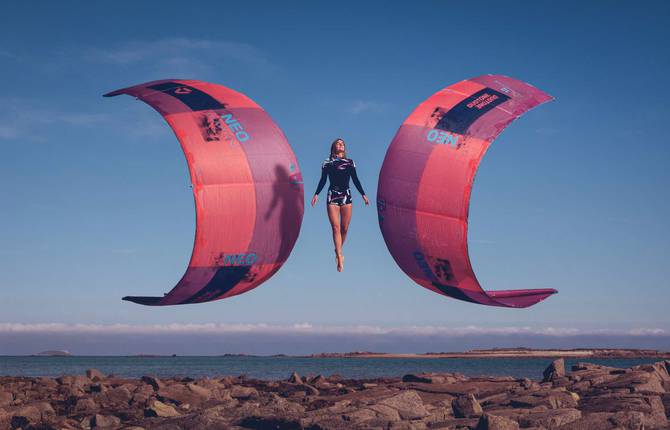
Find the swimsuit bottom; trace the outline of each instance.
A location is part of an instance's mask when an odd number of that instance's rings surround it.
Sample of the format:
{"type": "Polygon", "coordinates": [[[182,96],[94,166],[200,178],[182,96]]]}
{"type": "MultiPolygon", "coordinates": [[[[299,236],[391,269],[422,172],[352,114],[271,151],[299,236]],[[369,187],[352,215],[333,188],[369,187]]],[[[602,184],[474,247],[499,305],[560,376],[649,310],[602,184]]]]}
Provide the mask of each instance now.
{"type": "Polygon", "coordinates": [[[350,188],[343,191],[333,189],[329,189],[327,196],[327,204],[332,205],[336,205],[340,206],[347,205],[352,203],[352,198],[350,188]]]}

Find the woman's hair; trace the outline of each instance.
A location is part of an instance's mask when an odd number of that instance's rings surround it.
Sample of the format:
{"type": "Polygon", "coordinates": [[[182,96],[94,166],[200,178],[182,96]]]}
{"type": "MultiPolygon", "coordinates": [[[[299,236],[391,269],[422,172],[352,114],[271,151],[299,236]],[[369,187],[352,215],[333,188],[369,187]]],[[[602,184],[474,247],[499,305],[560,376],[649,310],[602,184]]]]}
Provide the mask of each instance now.
{"type": "Polygon", "coordinates": [[[344,158],[347,158],[346,153],[346,145],[343,139],[341,138],[336,138],[332,143],[330,149],[330,157],[331,159],[335,157],[336,155],[336,145],[340,140],[345,147],[344,154],[344,158]]]}

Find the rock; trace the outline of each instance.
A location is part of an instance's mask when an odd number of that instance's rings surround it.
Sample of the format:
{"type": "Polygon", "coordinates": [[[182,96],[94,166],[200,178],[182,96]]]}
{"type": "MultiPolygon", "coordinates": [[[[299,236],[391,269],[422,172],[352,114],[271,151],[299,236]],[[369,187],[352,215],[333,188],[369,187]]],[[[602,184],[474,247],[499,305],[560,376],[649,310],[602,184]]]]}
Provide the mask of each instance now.
{"type": "Polygon", "coordinates": [[[521,427],[542,426],[549,430],[556,429],[560,427],[573,422],[581,418],[582,416],[581,412],[576,409],[571,408],[567,409],[559,409],[553,410],[532,412],[519,417],[519,423],[521,427]]]}
{"type": "Polygon", "coordinates": [[[162,401],[168,400],[174,403],[179,404],[187,403],[191,405],[195,405],[200,404],[209,399],[211,392],[205,389],[202,389],[194,391],[185,385],[179,384],[173,384],[162,388],[156,393],[162,401]]]}
{"type": "Polygon", "coordinates": [[[73,376],[63,376],[56,379],[59,384],[62,385],[83,389],[87,386],[92,382],[90,379],[85,376],[81,375],[75,375],[73,376]]]}
{"type": "Polygon", "coordinates": [[[505,417],[487,414],[483,414],[477,424],[476,430],[519,430],[519,424],[515,421],[505,417]]]}
{"type": "Polygon", "coordinates": [[[288,382],[298,384],[303,384],[303,380],[302,379],[297,372],[294,371],[290,376],[288,380],[288,382]]]}
{"type": "Polygon", "coordinates": [[[103,374],[103,373],[96,369],[88,369],[87,371],[86,369],[86,374],[87,378],[88,378],[94,382],[101,381],[105,379],[106,379],[106,375],[103,374]]]}
{"type": "Polygon", "coordinates": [[[12,417],[11,420],[11,424],[12,428],[16,428],[25,427],[30,424],[38,423],[41,419],[41,412],[37,407],[33,406],[23,406],[11,412],[12,417]]]}
{"type": "Polygon", "coordinates": [[[151,385],[155,391],[157,391],[164,387],[165,385],[161,380],[155,377],[149,376],[143,376],[140,380],[146,384],[151,385]]]}
{"type": "Polygon", "coordinates": [[[400,393],[392,397],[387,398],[377,403],[379,405],[387,406],[397,411],[402,419],[413,420],[423,418],[431,414],[426,409],[421,398],[416,391],[408,390],[400,393]]]}
{"type": "Polygon", "coordinates": [[[90,398],[82,398],[78,399],[74,407],[74,412],[79,414],[84,413],[92,413],[98,411],[98,406],[94,400],[90,398]]]}
{"type": "Polygon", "coordinates": [[[564,358],[559,359],[555,360],[544,370],[543,375],[543,382],[549,382],[554,380],[558,378],[562,378],[566,376],[564,358]]]}
{"type": "Polygon", "coordinates": [[[187,388],[195,394],[206,400],[212,397],[212,390],[203,387],[192,383],[188,383],[187,388]]]}
{"type": "Polygon", "coordinates": [[[238,386],[234,386],[230,391],[230,396],[234,398],[243,399],[258,398],[258,392],[255,388],[251,387],[238,386]]]}
{"type": "Polygon", "coordinates": [[[179,412],[173,407],[157,400],[155,400],[150,403],[149,407],[145,410],[145,416],[150,417],[175,417],[180,416],[179,412]]]}
{"type": "Polygon", "coordinates": [[[126,405],[129,403],[133,396],[127,388],[122,386],[105,391],[101,398],[102,402],[106,405],[126,405]]]}
{"type": "Polygon", "coordinates": [[[0,391],[0,407],[6,406],[11,404],[14,400],[14,395],[10,392],[0,391]]]}
{"type": "Polygon", "coordinates": [[[468,418],[477,417],[482,415],[483,411],[481,406],[473,394],[467,394],[457,398],[452,401],[452,407],[456,418],[468,418]]]}
{"type": "Polygon", "coordinates": [[[96,414],[91,421],[91,426],[94,428],[115,428],[119,426],[121,422],[120,418],[112,415],[104,415],[96,414]]]}

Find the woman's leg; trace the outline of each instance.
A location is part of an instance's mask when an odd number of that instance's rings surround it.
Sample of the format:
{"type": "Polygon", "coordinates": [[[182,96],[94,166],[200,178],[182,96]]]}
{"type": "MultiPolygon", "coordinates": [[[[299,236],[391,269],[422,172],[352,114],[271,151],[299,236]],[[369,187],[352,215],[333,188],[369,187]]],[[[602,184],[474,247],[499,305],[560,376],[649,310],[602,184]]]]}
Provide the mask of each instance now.
{"type": "Polygon", "coordinates": [[[352,210],[353,204],[348,204],[340,207],[341,220],[340,224],[340,228],[342,244],[345,242],[348,230],[349,224],[351,220],[352,214],[352,210]]]}
{"type": "Polygon", "coordinates": [[[342,264],[341,260],[342,250],[341,222],[340,221],[340,206],[331,204],[327,204],[327,211],[329,220],[331,224],[332,230],[333,239],[337,261],[337,270],[342,272],[342,264]]]}

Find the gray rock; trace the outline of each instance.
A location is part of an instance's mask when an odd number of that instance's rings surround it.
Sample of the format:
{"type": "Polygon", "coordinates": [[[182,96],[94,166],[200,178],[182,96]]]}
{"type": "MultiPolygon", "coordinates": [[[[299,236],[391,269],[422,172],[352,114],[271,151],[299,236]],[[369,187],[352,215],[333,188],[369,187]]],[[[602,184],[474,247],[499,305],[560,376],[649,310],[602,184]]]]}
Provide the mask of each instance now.
{"type": "Polygon", "coordinates": [[[543,375],[543,382],[549,382],[559,378],[562,378],[566,376],[564,358],[559,359],[555,360],[544,370],[543,375]]]}
{"type": "Polygon", "coordinates": [[[234,398],[243,399],[258,398],[258,392],[255,388],[251,387],[237,386],[233,386],[230,391],[230,396],[234,398]]]}
{"type": "Polygon", "coordinates": [[[430,414],[426,409],[421,398],[416,391],[411,390],[407,390],[396,395],[385,399],[376,404],[390,407],[397,411],[402,419],[411,420],[423,418],[429,416],[430,414]]]}
{"type": "Polygon", "coordinates": [[[157,391],[164,387],[165,385],[160,379],[155,377],[149,376],[143,376],[140,380],[146,384],[151,385],[155,391],[157,391]]]}
{"type": "Polygon", "coordinates": [[[175,417],[180,416],[179,412],[173,407],[157,400],[153,400],[145,411],[145,416],[150,417],[175,417]]]}
{"type": "Polygon", "coordinates": [[[96,369],[90,369],[86,370],[86,377],[95,382],[104,380],[107,377],[103,373],[96,369]]]}
{"type": "Polygon", "coordinates": [[[14,400],[14,395],[10,392],[0,391],[0,407],[10,405],[14,400]]]}
{"type": "Polygon", "coordinates": [[[519,423],[511,419],[505,417],[487,414],[483,414],[477,424],[476,430],[519,430],[519,423]]]}
{"type": "Polygon", "coordinates": [[[581,418],[582,414],[579,410],[571,408],[566,409],[560,409],[544,411],[533,412],[519,417],[519,423],[521,427],[542,426],[549,430],[552,430],[573,422],[581,418]]]}
{"type": "Polygon", "coordinates": [[[92,417],[91,423],[92,428],[115,428],[120,426],[121,422],[120,418],[112,415],[105,415],[97,414],[92,417]]]}
{"type": "Polygon", "coordinates": [[[288,382],[298,384],[303,384],[303,380],[302,379],[297,372],[294,371],[290,376],[288,380],[288,382]]]}
{"type": "Polygon", "coordinates": [[[455,398],[452,402],[452,407],[454,414],[456,418],[468,418],[477,417],[483,414],[483,411],[481,406],[473,394],[468,394],[455,398]]]}

